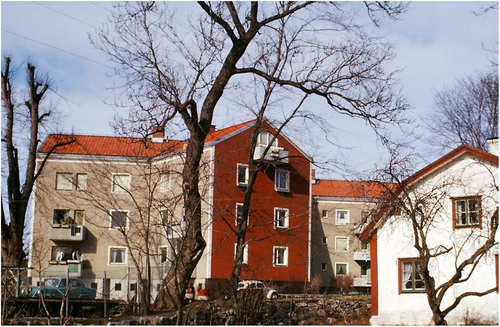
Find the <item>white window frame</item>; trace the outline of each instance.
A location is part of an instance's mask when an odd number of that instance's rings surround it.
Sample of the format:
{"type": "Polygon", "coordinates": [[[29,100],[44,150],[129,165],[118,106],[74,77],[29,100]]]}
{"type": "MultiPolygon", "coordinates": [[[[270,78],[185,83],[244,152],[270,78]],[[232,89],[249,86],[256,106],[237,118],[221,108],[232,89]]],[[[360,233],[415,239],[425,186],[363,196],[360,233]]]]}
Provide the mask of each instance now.
{"type": "Polygon", "coordinates": [[[275,172],[275,178],[274,180],[275,190],[279,192],[290,192],[290,171],[285,169],[276,169],[275,172]],[[279,180],[278,177],[281,173],[284,173],[286,177],[285,186],[283,187],[280,185],[278,185],[279,180]]]}
{"type": "MultiPolygon", "coordinates": [[[[236,203],[235,210],[235,226],[239,225],[238,224],[238,209],[240,206],[242,211],[243,209],[243,203],[236,203]]],[[[249,216],[247,219],[247,225],[248,223],[249,216]]]]}
{"type": "Polygon", "coordinates": [[[127,229],[128,229],[129,225],[129,210],[112,209],[109,213],[109,229],[114,229],[118,230],[122,228],[127,229]],[[125,226],[121,227],[113,227],[113,215],[112,217],[113,212],[122,212],[126,213],[126,217],[125,226]]]}
{"type": "Polygon", "coordinates": [[[246,186],[248,185],[249,175],[249,168],[248,164],[242,164],[238,163],[237,165],[236,178],[236,184],[239,186],[246,186]],[[244,174],[245,174],[244,178],[244,182],[240,182],[240,168],[244,168],[245,169],[244,174]]]}
{"type": "Polygon", "coordinates": [[[337,209],[336,212],[335,221],[336,225],[345,225],[349,224],[350,220],[350,211],[345,209],[337,209]],[[339,224],[339,213],[340,213],[342,212],[346,213],[346,222],[340,222],[339,224]]]}
{"type": "Polygon", "coordinates": [[[273,246],[273,266],[276,267],[284,267],[288,266],[288,247],[284,246],[273,246]],[[279,250],[284,250],[283,257],[283,263],[277,262],[278,255],[277,257],[277,251],[279,250]]]}
{"type": "MultiPolygon", "coordinates": [[[[243,252],[242,265],[248,265],[248,244],[245,244],[243,247],[243,252]]],[[[236,257],[237,243],[235,243],[234,250],[234,257],[236,257]]]]}
{"type": "Polygon", "coordinates": [[[115,193],[126,193],[130,190],[131,182],[131,174],[127,173],[112,173],[112,192],[115,193]],[[128,176],[129,178],[127,185],[120,185],[120,184],[116,182],[115,178],[120,176],[128,176]]]}
{"type": "Polygon", "coordinates": [[[161,245],[163,246],[159,246],[159,260],[160,264],[164,264],[165,262],[169,261],[168,257],[169,251],[169,246],[167,245],[161,245]],[[166,252],[165,260],[163,260],[163,250],[167,251],[166,252]]]}
{"type": "Polygon", "coordinates": [[[336,236],[335,239],[335,251],[340,252],[348,252],[349,250],[349,237],[347,236],[336,236]],[[338,245],[338,241],[341,239],[345,239],[346,241],[346,249],[339,249],[338,245]]]}
{"type": "Polygon", "coordinates": [[[113,265],[111,266],[118,265],[127,265],[128,261],[128,251],[127,247],[123,246],[109,246],[108,249],[108,265],[113,265]],[[120,250],[124,250],[123,258],[123,262],[111,262],[111,250],[113,249],[120,250]]]}
{"type": "Polygon", "coordinates": [[[335,270],[334,275],[337,276],[348,276],[349,274],[349,263],[347,262],[335,262],[335,270]],[[346,267],[346,272],[347,273],[343,274],[338,275],[337,272],[338,271],[337,268],[338,265],[345,265],[346,267]]]}
{"type": "Polygon", "coordinates": [[[167,191],[171,186],[171,174],[167,172],[168,173],[161,173],[160,180],[160,190],[163,191],[167,191]]]}
{"type": "MultiPolygon", "coordinates": [[[[257,141],[257,146],[263,146],[267,147],[270,143],[274,136],[273,134],[267,131],[263,131],[259,133],[257,141]]],[[[276,137],[273,144],[270,146],[277,147],[278,147],[278,138],[276,137]]]]}
{"type": "Polygon", "coordinates": [[[284,229],[289,228],[289,209],[287,208],[274,207],[274,229],[284,229]],[[278,225],[279,220],[277,218],[277,213],[279,212],[285,212],[284,223],[283,225],[278,225]]]}
{"type": "Polygon", "coordinates": [[[88,186],[88,177],[86,173],[76,173],[76,179],[75,186],[76,190],[80,191],[84,191],[87,190],[88,186]],[[80,178],[80,177],[84,177],[82,181],[80,178]]]}
{"type": "Polygon", "coordinates": [[[63,172],[56,172],[56,178],[55,189],[64,191],[73,190],[73,173],[63,172]],[[61,183],[59,183],[59,176],[61,176],[61,178],[65,179],[65,181],[67,184],[68,182],[70,187],[62,187],[61,183]],[[68,176],[70,177],[68,180],[68,176]]]}

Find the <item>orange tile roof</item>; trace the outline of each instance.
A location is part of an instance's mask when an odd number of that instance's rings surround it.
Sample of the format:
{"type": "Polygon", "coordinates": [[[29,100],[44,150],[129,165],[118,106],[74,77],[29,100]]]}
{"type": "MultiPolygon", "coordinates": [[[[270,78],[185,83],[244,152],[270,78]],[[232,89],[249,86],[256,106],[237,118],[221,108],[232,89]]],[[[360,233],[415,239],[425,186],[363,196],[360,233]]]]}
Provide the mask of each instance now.
{"type": "MultiPolygon", "coordinates": [[[[337,197],[360,198],[384,198],[385,196],[386,188],[381,184],[373,182],[354,181],[332,180],[325,180],[319,179],[317,183],[312,185],[312,192],[313,196],[337,197]]],[[[392,186],[392,183],[387,185],[392,186]]]]}
{"type": "MultiPolygon", "coordinates": [[[[150,138],[146,139],[142,138],[125,137],[103,136],[75,135],[67,134],[50,134],[38,151],[42,153],[47,153],[57,144],[63,142],[73,141],[72,143],[55,148],[52,153],[63,154],[91,155],[114,156],[141,157],[151,157],[178,151],[182,149],[186,141],[175,140],[171,140],[163,142],[152,142],[150,138]]],[[[216,141],[248,125],[255,120],[250,121],[212,132],[207,135],[206,142],[216,141]]]]}

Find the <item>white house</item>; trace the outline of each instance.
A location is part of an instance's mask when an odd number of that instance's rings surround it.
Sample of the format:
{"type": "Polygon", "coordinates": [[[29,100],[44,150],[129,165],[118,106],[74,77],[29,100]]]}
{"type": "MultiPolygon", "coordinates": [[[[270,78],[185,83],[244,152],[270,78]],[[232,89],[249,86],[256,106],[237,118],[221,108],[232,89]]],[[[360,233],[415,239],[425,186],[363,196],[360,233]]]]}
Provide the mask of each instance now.
{"type": "Polygon", "coordinates": [[[488,292],[483,296],[466,296],[445,317],[447,324],[498,324],[499,311],[498,290],[498,185],[498,156],[469,146],[461,146],[406,179],[403,183],[405,191],[398,193],[405,203],[390,215],[381,215],[373,220],[361,236],[370,240],[372,271],[372,317],[370,321],[372,325],[429,325],[434,323],[425,288],[430,289],[421,274],[422,258],[415,245],[415,229],[409,216],[412,209],[418,223],[423,224],[418,240],[426,239],[430,254],[436,256],[429,259],[428,269],[435,282],[435,289],[442,291],[444,283],[454,276],[459,265],[485,243],[489,236],[494,240],[494,246],[489,249],[486,254],[479,257],[476,264],[467,265],[459,279],[464,281],[450,287],[442,298],[440,310],[445,310],[466,292],[488,292]]]}

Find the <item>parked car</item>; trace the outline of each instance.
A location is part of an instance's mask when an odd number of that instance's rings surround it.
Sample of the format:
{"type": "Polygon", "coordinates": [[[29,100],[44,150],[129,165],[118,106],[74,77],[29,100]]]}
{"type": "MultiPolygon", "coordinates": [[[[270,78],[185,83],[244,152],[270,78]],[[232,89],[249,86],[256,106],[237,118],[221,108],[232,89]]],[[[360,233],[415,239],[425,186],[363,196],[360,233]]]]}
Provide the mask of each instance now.
{"type": "Polygon", "coordinates": [[[266,286],[262,281],[254,280],[243,280],[238,283],[237,288],[238,291],[249,289],[252,290],[263,290],[264,294],[267,299],[271,299],[274,300],[278,298],[278,292],[275,290],[271,288],[266,286]]]}
{"type": "Polygon", "coordinates": [[[49,277],[44,280],[41,286],[39,286],[28,288],[24,288],[21,293],[21,297],[28,297],[35,298],[40,296],[40,294],[45,298],[63,298],[67,288],[67,282],[69,279],[69,288],[68,297],[71,299],[95,299],[96,295],[96,290],[85,286],[81,279],[72,277],[68,279],[65,277],[49,277]]]}

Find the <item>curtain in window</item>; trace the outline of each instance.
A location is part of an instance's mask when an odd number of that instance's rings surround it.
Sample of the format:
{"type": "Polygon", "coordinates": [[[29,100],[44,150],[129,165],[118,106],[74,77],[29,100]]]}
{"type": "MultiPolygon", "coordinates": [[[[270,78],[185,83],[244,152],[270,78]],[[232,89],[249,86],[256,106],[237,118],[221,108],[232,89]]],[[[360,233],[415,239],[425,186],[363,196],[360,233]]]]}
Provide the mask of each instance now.
{"type": "Polygon", "coordinates": [[[412,281],[413,263],[411,262],[404,262],[402,268],[402,288],[405,289],[413,289],[412,281]]]}
{"type": "Polygon", "coordinates": [[[111,260],[109,260],[113,263],[120,263],[124,262],[123,260],[123,256],[124,250],[122,249],[111,249],[111,260]]]}

